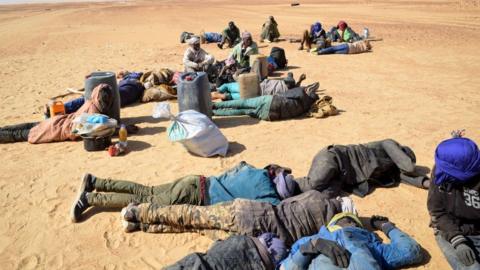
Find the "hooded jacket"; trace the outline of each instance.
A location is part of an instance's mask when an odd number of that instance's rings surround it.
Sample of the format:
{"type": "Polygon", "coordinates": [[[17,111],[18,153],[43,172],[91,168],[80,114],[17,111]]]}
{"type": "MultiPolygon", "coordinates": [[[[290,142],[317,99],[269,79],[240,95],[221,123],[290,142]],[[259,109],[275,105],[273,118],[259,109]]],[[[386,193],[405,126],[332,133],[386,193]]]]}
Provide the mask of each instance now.
{"type": "Polygon", "coordinates": [[[312,105],[319,98],[315,93],[307,94],[303,87],[297,87],[289,90],[283,93],[278,94],[273,96],[272,102],[270,108],[269,116],[271,121],[278,120],[287,119],[291,119],[302,115],[309,111],[312,105]]]}
{"type": "MultiPolygon", "coordinates": [[[[331,145],[326,148],[321,150],[315,157],[312,163],[308,176],[297,180],[302,191],[314,189],[321,191],[328,187],[332,186],[332,181],[336,181],[335,185],[354,193],[362,197],[368,194],[371,190],[371,183],[372,181],[381,186],[390,186],[400,179],[401,175],[417,176],[414,161],[402,150],[402,146],[397,142],[391,139],[372,142],[364,144],[352,145],[331,145]],[[334,168],[332,174],[323,170],[330,170],[334,168]]],[[[329,194],[335,196],[339,194],[329,194]]]]}

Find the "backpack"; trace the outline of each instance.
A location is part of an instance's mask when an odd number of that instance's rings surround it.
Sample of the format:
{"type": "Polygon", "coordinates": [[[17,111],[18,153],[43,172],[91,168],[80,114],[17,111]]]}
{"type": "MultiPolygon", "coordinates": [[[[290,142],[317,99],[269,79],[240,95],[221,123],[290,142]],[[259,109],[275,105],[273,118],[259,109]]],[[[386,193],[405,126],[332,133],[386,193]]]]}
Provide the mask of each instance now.
{"type": "Polygon", "coordinates": [[[284,49],[277,47],[273,47],[271,50],[270,56],[274,59],[274,62],[278,65],[276,66],[280,69],[286,68],[288,62],[286,58],[284,49]]]}

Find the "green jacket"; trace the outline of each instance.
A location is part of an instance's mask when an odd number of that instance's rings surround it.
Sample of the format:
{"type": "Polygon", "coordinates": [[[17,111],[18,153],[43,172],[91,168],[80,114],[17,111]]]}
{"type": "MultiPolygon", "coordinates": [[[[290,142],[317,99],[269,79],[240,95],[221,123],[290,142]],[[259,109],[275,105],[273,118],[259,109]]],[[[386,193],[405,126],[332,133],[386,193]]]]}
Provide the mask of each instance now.
{"type": "Polygon", "coordinates": [[[249,62],[249,57],[252,55],[258,54],[258,47],[256,43],[254,41],[249,47],[248,46],[242,54],[242,50],[243,40],[242,42],[236,45],[233,49],[231,55],[231,57],[235,59],[240,65],[243,68],[249,67],[250,63],[249,62]]]}

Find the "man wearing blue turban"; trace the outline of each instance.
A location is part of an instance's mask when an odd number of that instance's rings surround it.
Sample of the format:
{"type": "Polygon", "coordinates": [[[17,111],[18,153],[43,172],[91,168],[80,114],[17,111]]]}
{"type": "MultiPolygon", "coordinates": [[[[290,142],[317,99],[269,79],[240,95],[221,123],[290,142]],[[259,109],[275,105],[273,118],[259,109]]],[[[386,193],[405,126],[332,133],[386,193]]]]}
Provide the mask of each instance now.
{"type": "Polygon", "coordinates": [[[437,147],[435,154],[435,166],[433,170],[431,183],[428,198],[428,208],[438,244],[453,269],[480,269],[479,253],[480,249],[480,152],[476,143],[467,138],[453,138],[441,142],[437,147]]]}

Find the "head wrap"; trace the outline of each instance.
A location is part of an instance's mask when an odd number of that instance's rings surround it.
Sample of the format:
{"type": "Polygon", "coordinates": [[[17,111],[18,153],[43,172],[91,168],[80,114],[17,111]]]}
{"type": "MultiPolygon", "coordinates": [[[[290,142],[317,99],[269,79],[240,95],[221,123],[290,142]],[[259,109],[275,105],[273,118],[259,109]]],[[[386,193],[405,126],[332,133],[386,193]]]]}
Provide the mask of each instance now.
{"type": "Polygon", "coordinates": [[[340,226],[336,225],[336,224],[340,219],[345,218],[350,218],[354,221],[361,227],[363,228],[363,225],[359,218],[355,214],[346,212],[342,212],[335,215],[330,221],[327,226],[327,229],[331,232],[333,232],[337,230],[342,229],[340,226]]]}
{"type": "Polygon", "coordinates": [[[189,45],[200,44],[200,39],[196,36],[192,36],[191,38],[187,40],[187,42],[189,45]]]}
{"type": "Polygon", "coordinates": [[[269,254],[275,265],[277,265],[288,255],[287,250],[285,245],[283,241],[276,236],[275,234],[271,233],[264,233],[258,237],[259,241],[267,248],[269,254]]]}
{"type": "Polygon", "coordinates": [[[282,200],[291,197],[295,194],[296,183],[291,174],[287,174],[283,172],[277,174],[273,181],[276,186],[276,188],[277,192],[282,200]]]}
{"type": "Polygon", "coordinates": [[[250,32],[243,32],[242,35],[242,39],[251,38],[252,38],[252,36],[250,32]]]}
{"type": "Polygon", "coordinates": [[[439,144],[435,152],[435,169],[434,173],[435,179],[435,184],[439,185],[445,182],[459,182],[464,183],[471,179],[475,176],[480,174],[480,153],[477,145],[471,140],[467,138],[454,138],[443,141],[439,144]]]}
{"type": "Polygon", "coordinates": [[[320,22],[319,23],[318,21],[314,23],[311,28],[311,32],[314,34],[318,33],[322,30],[322,26],[320,22]]]}
{"type": "Polygon", "coordinates": [[[339,21],[338,25],[337,26],[339,29],[343,31],[344,30],[347,28],[347,23],[344,21],[339,21]]]}

